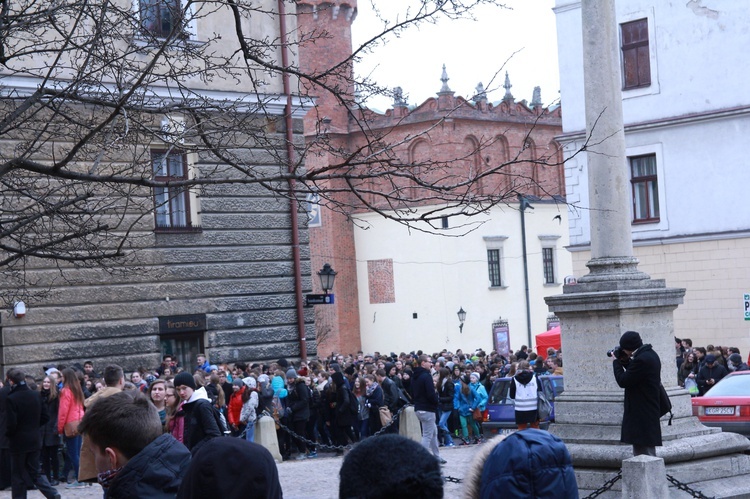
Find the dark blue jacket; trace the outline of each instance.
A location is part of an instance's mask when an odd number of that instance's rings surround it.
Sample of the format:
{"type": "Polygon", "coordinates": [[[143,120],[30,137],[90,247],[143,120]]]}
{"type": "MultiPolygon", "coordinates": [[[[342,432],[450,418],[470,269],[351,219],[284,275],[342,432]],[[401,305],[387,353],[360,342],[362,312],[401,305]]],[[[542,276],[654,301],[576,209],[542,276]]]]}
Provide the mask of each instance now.
{"type": "Polygon", "coordinates": [[[412,401],[414,405],[415,411],[420,411],[437,412],[438,408],[439,400],[434,384],[432,376],[429,371],[421,367],[416,367],[414,371],[411,383],[412,401]]]}
{"type": "Polygon", "coordinates": [[[123,499],[138,498],[161,499],[174,498],[187,471],[191,458],[191,453],[186,447],[169,434],[165,434],[158,437],[130,460],[118,474],[104,494],[106,499],[123,499]]]}
{"type": "Polygon", "coordinates": [[[543,430],[527,429],[510,434],[492,450],[484,464],[481,479],[480,498],[487,499],[497,498],[578,499],[578,489],[570,455],[562,440],[543,430]]]}

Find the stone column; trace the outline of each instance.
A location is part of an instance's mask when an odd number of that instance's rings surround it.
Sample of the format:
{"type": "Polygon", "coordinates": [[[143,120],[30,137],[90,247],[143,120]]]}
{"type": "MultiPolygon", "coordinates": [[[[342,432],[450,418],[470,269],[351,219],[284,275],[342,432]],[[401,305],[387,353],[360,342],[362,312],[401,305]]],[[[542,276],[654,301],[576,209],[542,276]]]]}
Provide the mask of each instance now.
{"type": "Polygon", "coordinates": [[[587,476],[595,489],[600,476],[590,470],[620,468],[623,460],[632,457],[632,446],[619,444],[623,409],[623,391],[614,380],[612,362],[606,355],[606,351],[616,346],[622,333],[628,330],[639,331],[645,343],[651,344],[662,360],[661,378],[672,400],[674,416],[672,425],[662,424],[664,447],[657,447],[657,453],[668,463],[714,456],[719,448],[728,453],[748,448],[747,439],[735,434],[720,434],[713,428],[705,428],[693,417],[689,394],[677,386],[674,343],[673,312],[683,300],[685,289],[669,289],[663,280],[654,280],[637,269],[637,259],[633,256],[630,207],[630,177],[626,161],[620,73],[618,28],[613,0],[582,0],[584,83],[588,142],[586,146],[591,215],[591,244],[592,258],[587,264],[591,273],[580,278],[577,284],[564,286],[562,295],[545,298],[549,307],[560,319],[565,378],[565,391],[555,404],[556,421],[549,429],[564,440],[570,451],[581,489],[587,489],[587,476]]]}
{"type": "Polygon", "coordinates": [[[591,231],[591,261],[587,263],[591,274],[582,278],[583,282],[597,280],[647,279],[648,275],[637,271],[637,260],[633,256],[630,223],[630,178],[626,161],[622,106],[621,85],[617,24],[615,17],[614,0],[582,0],[585,112],[588,141],[586,147],[587,152],[591,231]]]}

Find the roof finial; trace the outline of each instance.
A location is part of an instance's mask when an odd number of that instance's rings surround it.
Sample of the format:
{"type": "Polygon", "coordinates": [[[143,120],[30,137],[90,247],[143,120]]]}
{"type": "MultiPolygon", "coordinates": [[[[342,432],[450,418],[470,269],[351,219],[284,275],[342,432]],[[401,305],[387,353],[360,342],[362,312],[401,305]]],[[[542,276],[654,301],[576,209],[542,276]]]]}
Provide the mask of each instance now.
{"type": "Polygon", "coordinates": [[[475,90],[475,94],[473,98],[474,103],[486,102],[487,100],[487,95],[483,85],[480,81],[476,86],[475,90]]]}
{"type": "Polygon", "coordinates": [[[510,91],[510,89],[512,86],[510,82],[508,73],[506,70],[505,81],[503,87],[506,91],[504,97],[503,96],[503,101],[514,101],[514,98],[510,91]]]}
{"type": "Polygon", "coordinates": [[[408,107],[407,101],[404,97],[402,87],[398,86],[393,89],[393,108],[404,107],[408,107]]]}
{"type": "Polygon", "coordinates": [[[540,86],[535,86],[533,90],[533,94],[532,99],[530,106],[533,108],[537,107],[542,106],[541,91],[541,90],[540,86]]]}
{"type": "Polygon", "coordinates": [[[442,73],[441,78],[442,86],[439,93],[448,93],[452,92],[450,88],[448,87],[448,83],[449,77],[448,77],[445,64],[443,64],[442,69],[442,73]]]}

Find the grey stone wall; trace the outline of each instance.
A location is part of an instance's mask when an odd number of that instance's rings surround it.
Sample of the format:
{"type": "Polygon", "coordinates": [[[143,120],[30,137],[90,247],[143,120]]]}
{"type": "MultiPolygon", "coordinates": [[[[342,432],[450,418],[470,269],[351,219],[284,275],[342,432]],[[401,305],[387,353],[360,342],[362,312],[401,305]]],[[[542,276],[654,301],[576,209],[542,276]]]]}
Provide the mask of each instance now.
{"type": "MultiPolygon", "coordinates": [[[[141,247],[129,262],[111,272],[95,268],[54,268],[43,262],[37,262],[31,271],[40,291],[46,291],[46,296],[29,304],[25,318],[14,318],[8,309],[0,312],[1,351],[0,368],[21,367],[37,377],[43,376],[42,365],[68,364],[93,360],[98,369],[111,362],[120,364],[128,371],[140,367],[155,368],[161,357],[158,316],[206,314],[205,346],[211,362],[259,361],[299,356],[292,250],[292,231],[299,230],[304,293],[311,291],[308,237],[305,213],[300,213],[300,228],[291,227],[290,202],[255,185],[214,185],[200,190],[201,233],[153,233],[153,217],[145,217],[151,224],[135,234],[141,247]]],[[[308,356],[316,352],[312,309],[305,311],[308,356]]],[[[245,155],[268,161],[272,156],[260,150],[248,150],[245,155]]],[[[196,168],[214,169],[215,165],[202,157],[196,168]]],[[[283,169],[284,165],[270,165],[269,168],[283,169]]]]}

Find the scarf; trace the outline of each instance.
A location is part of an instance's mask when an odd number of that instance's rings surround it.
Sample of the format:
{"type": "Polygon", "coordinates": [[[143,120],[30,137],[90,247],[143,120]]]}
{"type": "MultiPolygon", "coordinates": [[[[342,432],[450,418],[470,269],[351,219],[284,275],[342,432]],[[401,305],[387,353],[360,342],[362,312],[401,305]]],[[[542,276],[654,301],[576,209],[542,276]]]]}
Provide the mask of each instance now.
{"type": "Polygon", "coordinates": [[[97,476],[98,483],[105,489],[109,488],[113,480],[117,477],[118,473],[122,470],[122,466],[121,468],[112,469],[99,473],[97,476]]]}
{"type": "Polygon", "coordinates": [[[378,386],[377,382],[372,382],[366,389],[366,394],[367,396],[371,396],[372,394],[378,386]]]}

